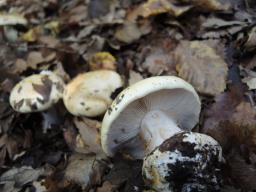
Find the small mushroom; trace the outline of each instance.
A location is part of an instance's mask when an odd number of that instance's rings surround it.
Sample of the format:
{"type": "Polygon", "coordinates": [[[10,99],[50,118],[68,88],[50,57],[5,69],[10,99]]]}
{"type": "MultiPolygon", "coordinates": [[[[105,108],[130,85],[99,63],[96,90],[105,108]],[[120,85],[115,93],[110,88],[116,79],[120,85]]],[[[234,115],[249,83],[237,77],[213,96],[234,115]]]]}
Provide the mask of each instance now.
{"type": "Polygon", "coordinates": [[[64,104],[68,111],[74,115],[78,116],[82,116],[93,117],[103,114],[111,103],[112,101],[111,95],[119,88],[123,87],[123,82],[119,74],[113,71],[107,70],[97,70],[99,71],[94,71],[81,74],[76,77],[66,86],[63,97],[64,104]]]}
{"type": "Polygon", "coordinates": [[[188,83],[178,77],[170,76],[159,76],[145,79],[134,84],[122,91],[113,102],[106,113],[102,122],[101,135],[102,148],[107,155],[112,156],[121,149],[130,155],[135,158],[141,159],[155,148],[160,145],[163,141],[177,133],[185,130],[190,131],[198,122],[201,104],[198,96],[193,87],[188,83]]]}
{"type": "Polygon", "coordinates": [[[48,71],[44,71],[39,74],[35,74],[27,77],[14,86],[10,94],[9,102],[14,110],[21,113],[26,113],[42,111],[49,109],[52,105],[56,103],[62,98],[63,92],[65,85],[62,79],[52,72],[48,71]]]}
{"type": "Polygon", "coordinates": [[[222,149],[218,142],[208,135],[190,132],[183,132],[175,135],[165,141],[144,159],[143,168],[143,176],[147,184],[148,184],[157,191],[162,192],[179,191],[184,192],[197,191],[195,192],[215,191],[220,191],[221,175],[220,168],[223,161],[222,153],[222,149]]]}

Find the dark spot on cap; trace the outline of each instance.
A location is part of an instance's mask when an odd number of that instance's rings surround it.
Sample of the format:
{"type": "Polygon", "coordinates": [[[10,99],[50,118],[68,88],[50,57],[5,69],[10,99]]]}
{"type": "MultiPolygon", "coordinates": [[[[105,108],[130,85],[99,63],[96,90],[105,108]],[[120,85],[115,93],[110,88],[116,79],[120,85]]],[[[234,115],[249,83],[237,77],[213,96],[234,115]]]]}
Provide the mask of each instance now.
{"type": "Polygon", "coordinates": [[[64,91],[64,88],[61,82],[55,82],[54,84],[56,85],[56,89],[61,93],[65,92],[64,91]]]}
{"type": "Polygon", "coordinates": [[[38,97],[36,99],[39,103],[44,104],[46,102],[44,100],[38,97]]]}
{"type": "Polygon", "coordinates": [[[37,103],[31,103],[33,102],[29,99],[26,99],[25,102],[26,105],[30,107],[31,111],[34,111],[38,109],[37,105],[35,104],[37,103]]]}
{"type": "Polygon", "coordinates": [[[84,110],[88,111],[92,108],[88,107],[84,110]]]}
{"type": "Polygon", "coordinates": [[[37,105],[38,104],[34,103],[30,106],[32,111],[34,111],[38,109],[37,105]]]}
{"type": "Polygon", "coordinates": [[[33,84],[32,82],[33,89],[41,95],[45,101],[46,102],[50,101],[49,100],[52,88],[52,84],[53,84],[52,82],[47,75],[46,75],[42,77],[42,81],[43,85],[37,84],[33,84]]]}
{"type": "Polygon", "coordinates": [[[123,128],[121,128],[121,132],[124,133],[127,131],[123,128]]]}
{"type": "Polygon", "coordinates": [[[79,103],[83,106],[86,104],[83,102],[79,103]]]}
{"type": "Polygon", "coordinates": [[[124,94],[119,94],[116,99],[116,104],[119,104],[122,100],[124,96],[124,94]]]}
{"type": "Polygon", "coordinates": [[[98,90],[94,90],[94,93],[98,93],[100,91],[98,90]]]}
{"type": "Polygon", "coordinates": [[[19,94],[21,92],[22,88],[22,87],[21,85],[17,91],[19,94]]]}
{"type": "Polygon", "coordinates": [[[20,101],[16,103],[15,101],[14,105],[14,108],[19,110],[23,104],[24,103],[24,99],[20,100],[20,101]]]}
{"type": "Polygon", "coordinates": [[[107,111],[108,113],[109,116],[112,112],[112,107],[110,106],[107,111]]]}

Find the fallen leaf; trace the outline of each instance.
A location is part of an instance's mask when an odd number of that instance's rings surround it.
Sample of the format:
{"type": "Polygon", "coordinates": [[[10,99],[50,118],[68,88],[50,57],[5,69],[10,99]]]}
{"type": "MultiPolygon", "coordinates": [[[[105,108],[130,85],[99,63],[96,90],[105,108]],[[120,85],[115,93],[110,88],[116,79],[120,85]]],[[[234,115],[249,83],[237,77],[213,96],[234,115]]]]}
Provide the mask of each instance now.
{"type": "Polygon", "coordinates": [[[17,168],[15,168],[15,167],[3,173],[0,178],[0,183],[3,184],[10,182],[14,182],[14,184],[16,188],[20,188],[24,185],[37,180],[40,176],[46,176],[51,174],[52,172],[52,171],[50,167],[45,167],[34,169],[32,167],[24,166],[23,167],[17,168]]]}
{"type": "Polygon", "coordinates": [[[151,27],[149,22],[144,22],[143,25],[139,26],[137,23],[129,22],[125,22],[122,27],[118,28],[114,35],[116,39],[122,42],[127,43],[131,43],[137,40],[142,36],[147,34],[151,31],[151,27]]]}
{"type": "Polygon", "coordinates": [[[28,22],[27,21],[25,18],[25,17],[22,16],[17,14],[0,14],[0,26],[9,25],[18,25],[16,24],[23,25],[27,25],[28,22]]]}
{"type": "Polygon", "coordinates": [[[248,32],[244,40],[242,41],[244,41],[241,46],[243,46],[239,48],[241,49],[245,49],[247,51],[251,51],[255,50],[256,46],[256,27],[254,27],[249,31],[248,32]]]}
{"type": "Polygon", "coordinates": [[[47,63],[55,59],[56,55],[56,53],[55,52],[51,52],[49,55],[45,56],[43,56],[41,52],[35,51],[31,51],[28,56],[27,58],[27,62],[28,66],[32,68],[33,69],[37,69],[39,68],[38,65],[43,63],[47,63]]]}
{"type": "Polygon", "coordinates": [[[244,78],[243,81],[244,82],[246,83],[249,88],[249,90],[255,90],[256,88],[256,77],[246,77],[248,78],[244,78]]]}
{"type": "Polygon", "coordinates": [[[76,147],[79,147],[80,145],[81,152],[88,153],[103,154],[102,147],[101,149],[100,135],[100,131],[101,123],[95,120],[92,120],[85,117],[75,117],[73,120],[76,127],[77,128],[78,128],[80,135],[81,133],[81,141],[78,136],[77,140],[79,145],[79,143],[81,144],[76,147]]]}
{"type": "Polygon", "coordinates": [[[25,60],[21,59],[17,59],[15,63],[14,70],[13,69],[14,73],[18,73],[19,74],[23,72],[27,69],[28,66],[25,60]]]}
{"type": "Polygon", "coordinates": [[[215,50],[203,42],[201,41],[182,41],[178,46],[175,51],[175,57],[177,61],[176,68],[179,76],[192,84],[200,93],[212,95],[217,95],[222,92],[226,89],[226,84],[227,74],[228,70],[226,62],[217,54],[215,50]]]}
{"type": "Polygon", "coordinates": [[[244,69],[241,65],[240,68],[240,73],[242,77],[243,75],[242,82],[246,83],[249,89],[249,90],[253,90],[256,89],[256,72],[255,72],[252,70],[245,68],[244,69]]]}
{"type": "Polygon", "coordinates": [[[117,155],[113,160],[114,165],[108,173],[109,174],[105,175],[104,180],[109,182],[118,189],[123,192],[140,191],[142,191],[143,182],[142,177],[141,167],[142,165],[142,161],[137,160],[131,161],[126,159],[122,159],[121,155],[117,155]]]}
{"type": "Polygon", "coordinates": [[[129,71],[129,75],[128,84],[129,86],[137,82],[142,80],[143,78],[140,73],[136,72],[132,70],[129,71]]]}
{"type": "Polygon", "coordinates": [[[106,170],[106,166],[103,162],[96,159],[96,156],[92,155],[78,154],[73,154],[70,158],[67,167],[65,171],[65,179],[73,181],[81,185],[85,188],[96,185],[101,183],[101,181],[104,171],[106,170]]]}
{"type": "Polygon", "coordinates": [[[190,5],[176,5],[172,2],[168,0],[149,0],[145,3],[141,5],[143,6],[139,7],[139,14],[144,17],[147,17],[164,13],[168,13],[176,17],[180,16],[181,15],[191,9],[193,7],[190,5]]]}
{"type": "Polygon", "coordinates": [[[173,56],[169,50],[164,49],[160,47],[154,47],[150,50],[149,50],[146,56],[145,60],[141,65],[142,68],[147,71],[152,75],[154,76],[163,74],[167,73],[168,74],[175,74],[175,63],[173,59],[173,56]]]}

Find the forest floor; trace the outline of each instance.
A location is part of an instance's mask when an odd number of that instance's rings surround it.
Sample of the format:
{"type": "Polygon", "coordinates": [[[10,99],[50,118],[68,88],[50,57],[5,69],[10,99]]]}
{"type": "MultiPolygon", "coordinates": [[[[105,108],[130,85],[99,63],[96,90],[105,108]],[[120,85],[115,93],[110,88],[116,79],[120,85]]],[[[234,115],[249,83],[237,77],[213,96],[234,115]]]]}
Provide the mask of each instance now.
{"type": "Polygon", "coordinates": [[[202,107],[200,122],[194,130],[210,135],[221,144],[226,163],[223,169],[223,180],[222,191],[238,192],[256,190],[256,57],[256,2],[251,0],[91,0],[0,0],[0,170],[0,192],[35,191],[40,192],[47,191],[51,192],[78,191],[103,192],[118,191],[122,192],[143,191],[151,191],[150,187],[144,184],[141,173],[142,161],[129,158],[121,154],[113,158],[104,158],[83,144],[83,128],[90,126],[99,131],[103,116],[93,118],[75,117],[66,110],[62,102],[57,103],[52,109],[45,112],[29,113],[20,113],[13,110],[9,103],[9,95],[15,84],[27,76],[49,70],[59,75],[66,83],[80,73],[101,69],[115,70],[121,75],[126,87],[144,78],[160,75],[175,75],[192,84],[200,96],[202,107]],[[105,51],[105,56],[98,54],[105,51]]]}

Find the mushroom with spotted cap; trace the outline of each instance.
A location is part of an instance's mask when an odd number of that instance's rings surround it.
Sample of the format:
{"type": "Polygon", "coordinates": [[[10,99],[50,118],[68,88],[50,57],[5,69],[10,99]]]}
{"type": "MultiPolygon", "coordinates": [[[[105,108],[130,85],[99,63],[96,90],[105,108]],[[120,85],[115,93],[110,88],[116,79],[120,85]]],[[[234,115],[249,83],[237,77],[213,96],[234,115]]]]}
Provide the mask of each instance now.
{"type": "Polygon", "coordinates": [[[65,85],[63,80],[57,75],[50,71],[43,71],[39,74],[35,74],[25,78],[15,85],[10,94],[9,101],[13,109],[18,112],[22,113],[26,113],[42,111],[46,110],[50,108],[62,98],[63,92],[65,85]]]}
{"type": "Polygon", "coordinates": [[[221,166],[223,162],[222,149],[218,142],[208,135],[190,132],[183,132],[175,135],[166,140],[144,159],[142,173],[146,183],[159,192],[170,192],[175,191],[186,192],[197,191],[195,192],[216,191],[220,191],[221,177],[221,166]]]}
{"type": "Polygon", "coordinates": [[[107,155],[112,156],[121,149],[133,157],[138,159],[142,159],[146,155],[150,153],[156,147],[160,145],[163,141],[177,133],[185,130],[190,131],[198,122],[201,104],[199,97],[193,87],[185,81],[175,76],[158,76],[145,79],[134,84],[124,90],[118,95],[109,108],[104,117],[101,130],[101,141],[103,150],[107,155]]]}
{"type": "Polygon", "coordinates": [[[119,74],[113,71],[109,70],[97,70],[89,72],[80,74],[71,81],[66,87],[63,95],[63,99],[65,106],[70,113],[77,116],[82,116],[93,117],[104,114],[110,104],[111,104],[112,100],[111,96],[115,91],[119,89],[123,86],[123,82],[119,74]]]}

